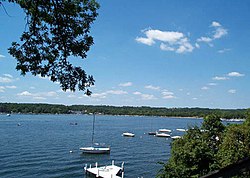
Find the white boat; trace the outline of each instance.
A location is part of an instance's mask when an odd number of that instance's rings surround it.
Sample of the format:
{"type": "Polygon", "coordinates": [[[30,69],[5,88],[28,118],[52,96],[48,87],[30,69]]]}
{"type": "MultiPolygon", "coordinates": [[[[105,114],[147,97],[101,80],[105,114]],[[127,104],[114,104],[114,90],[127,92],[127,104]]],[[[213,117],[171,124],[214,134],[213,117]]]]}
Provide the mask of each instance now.
{"type": "Polygon", "coordinates": [[[184,129],[182,129],[180,128],[175,130],[182,132],[186,132],[188,130],[184,129]]]}
{"type": "Polygon", "coordinates": [[[126,132],[125,132],[121,135],[128,137],[134,137],[136,135],[134,133],[126,132]]]}
{"type": "Polygon", "coordinates": [[[96,154],[106,154],[104,153],[109,154],[110,152],[110,147],[98,147],[100,146],[96,147],[92,146],[90,147],[81,147],[80,149],[83,153],[96,154]]]}
{"type": "Polygon", "coordinates": [[[159,129],[159,132],[171,132],[171,130],[167,129],[159,129]]]}
{"type": "Polygon", "coordinates": [[[10,114],[6,114],[7,117],[12,116],[10,114]]]}
{"type": "Polygon", "coordinates": [[[175,139],[179,139],[183,137],[180,136],[172,136],[171,138],[175,140],[175,139]]]}
{"type": "Polygon", "coordinates": [[[157,131],[155,136],[158,137],[171,137],[170,134],[158,132],[157,131]]]}
{"type": "Polygon", "coordinates": [[[86,147],[82,147],[79,149],[83,152],[81,153],[96,154],[109,154],[111,149],[109,148],[111,147],[100,146],[96,145],[95,147],[94,144],[94,134],[95,118],[95,114],[93,114],[93,122],[92,137],[92,146],[86,147]]]}

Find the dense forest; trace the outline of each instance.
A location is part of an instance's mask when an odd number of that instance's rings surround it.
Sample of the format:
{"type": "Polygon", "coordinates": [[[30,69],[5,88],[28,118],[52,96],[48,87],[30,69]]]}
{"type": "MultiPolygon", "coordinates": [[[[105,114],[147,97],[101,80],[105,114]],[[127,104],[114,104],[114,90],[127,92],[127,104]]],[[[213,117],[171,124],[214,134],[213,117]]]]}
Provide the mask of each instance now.
{"type": "Polygon", "coordinates": [[[144,106],[140,107],[120,106],[122,107],[101,105],[97,106],[87,105],[73,105],[69,106],[53,104],[44,104],[22,103],[0,103],[0,113],[7,113],[40,114],[83,114],[96,113],[108,115],[133,115],[156,116],[160,116],[183,117],[203,117],[210,114],[217,114],[220,118],[231,119],[244,119],[246,114],[247,109],[220,109],[198,108],[174,108],[152,107],[146,107],[144,106]]]}

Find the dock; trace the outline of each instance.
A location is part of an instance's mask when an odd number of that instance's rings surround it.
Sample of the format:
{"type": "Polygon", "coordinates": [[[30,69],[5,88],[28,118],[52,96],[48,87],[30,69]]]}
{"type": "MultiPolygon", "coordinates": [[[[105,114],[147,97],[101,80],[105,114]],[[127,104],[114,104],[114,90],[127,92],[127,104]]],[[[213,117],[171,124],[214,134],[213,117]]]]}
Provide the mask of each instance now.
{"type": "Polygon", "coordinates": [[[95,165],[93,168],[90,163],[89,168],[87,164],[86,164],[84,168],[85,173],[88,175],[93,176],[97,178],[124,178],[124,170],[123,165],[124,167],[124,161],[121,165],[121,167],[115,165],[113,160],[111,165],[98,167],[98,163],[95,163],[95,165]]]}

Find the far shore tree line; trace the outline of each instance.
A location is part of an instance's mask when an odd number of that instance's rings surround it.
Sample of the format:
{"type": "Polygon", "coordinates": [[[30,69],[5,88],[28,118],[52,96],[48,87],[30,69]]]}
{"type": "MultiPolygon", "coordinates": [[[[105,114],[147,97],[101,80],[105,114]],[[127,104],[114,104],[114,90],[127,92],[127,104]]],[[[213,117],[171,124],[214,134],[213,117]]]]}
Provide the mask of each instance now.
{"type": "Polygon", "coordinates": [[[128,115],[151,116],[176,117],[194,117],[201,118],[211,114],[216,114],[218,117],[226,119],[245,119],[246,117],[247,109],[221,109],[199,108],[175,108],[153,107],[148,107],[144,106],[138,107],[124,106],[116,107],[118,106],[96,105],[98,106],[92,105],[72,105],[70,106],[54,104],[22,103],[0,103],[0,113],[9,113],[32,114],[91,114],[96,113],[94,114],[113,115],[128,115]]]}

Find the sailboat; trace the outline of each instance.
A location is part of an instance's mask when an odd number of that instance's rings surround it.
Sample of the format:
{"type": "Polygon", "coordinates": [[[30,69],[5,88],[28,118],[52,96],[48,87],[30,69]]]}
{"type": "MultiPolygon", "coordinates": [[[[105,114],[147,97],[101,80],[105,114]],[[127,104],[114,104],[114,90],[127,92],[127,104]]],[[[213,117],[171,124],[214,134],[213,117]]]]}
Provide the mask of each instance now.
{"type": "Polygon", "coordinates": [[[95,118],[95,114],[93,114],[93,121],[92,136],[92,146],[88,147],[82,147],[79,149],[83,152],[81,153],[97,154],[109,154],[110,152],[110,147],[106,147],[97,145],[94,145],[94,134],[95,118]]]}
{"type": "Polygon", "coordinates": [[[149,134],[147,135],[156,135],[156,131],[152,131],[152,118],[150,124],[151,122],[151,131],[147,133],[149,134]]]}

